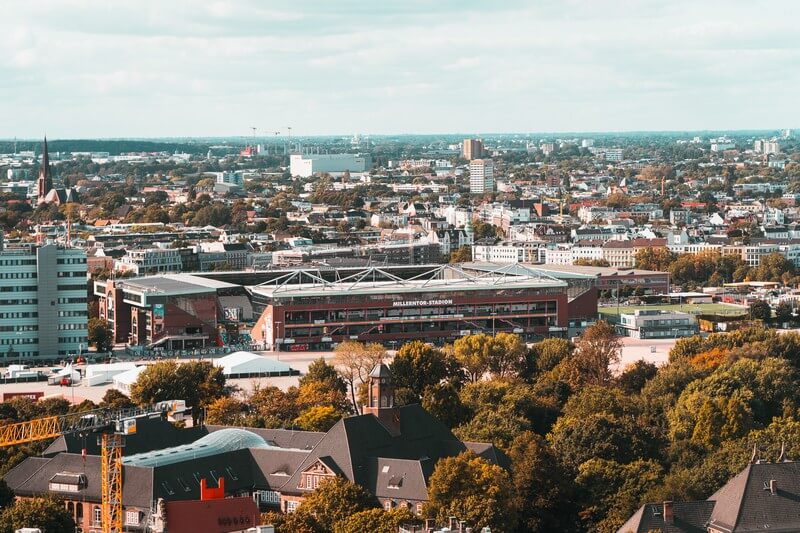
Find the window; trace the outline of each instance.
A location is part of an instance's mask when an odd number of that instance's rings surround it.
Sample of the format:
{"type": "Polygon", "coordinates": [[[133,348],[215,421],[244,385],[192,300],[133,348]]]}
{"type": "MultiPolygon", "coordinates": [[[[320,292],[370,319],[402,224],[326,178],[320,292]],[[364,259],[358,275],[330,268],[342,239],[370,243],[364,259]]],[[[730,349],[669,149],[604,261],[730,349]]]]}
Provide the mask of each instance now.
{"type": "Polygon", "coordinates": [[[386,500],[385,503],[385,509],[388,511],[392,510],[393,506],[393,501],[391,500],[386,500]]]}
{"type": "Polygon", "coordinates": [[[95,506],[93,509],[93,524],[101,524],[102,518],[102,512],[101,507],[95,506]]]}
{"type": "Polygon", "coordinates": [[[226,472],[228,473],[232,480],[237,480],[239,479],[238,476],[234,470],[230,467],[226,467],[226,472]]]}
{"type": "Polygon", "coordinates": [[[125,525],[138,526],[139,524],[139,512],[134,510],[132,511],[126,511],[125,516],[125,525]]]}
{"type": "Polygon", "coordinates": [[[174,491],[170,485],[166,482],[162,482],[161,484],[162,488],[166,493],[170,495],[174,495],[174,491]]]}
{"type": "Polygon", "coordinates": [[[306,477],[306,489],[311,489],[312,487],[312,476],[307,474],[306,477]]]}
{"type": "Polygon", "coordinates": [[[299,504],[299,502],[295,501],[287,501],[286,510],[287,513],[290,513],[295,512],[299,504]]]}

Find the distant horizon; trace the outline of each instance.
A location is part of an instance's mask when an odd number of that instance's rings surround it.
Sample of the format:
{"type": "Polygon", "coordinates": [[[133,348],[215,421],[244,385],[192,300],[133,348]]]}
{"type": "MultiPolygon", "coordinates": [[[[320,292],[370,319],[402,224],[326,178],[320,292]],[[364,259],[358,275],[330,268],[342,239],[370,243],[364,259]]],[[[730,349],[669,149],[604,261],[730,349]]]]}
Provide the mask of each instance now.
{"type": "MultiPolygon", "coordinates": [[[[800,128],[780,127],[776,128],[705,129],[699,130],[618,130],[596,131],[541,131],[519,132],[443,132],[423,133],[419,132],[399,133],[379,133],[357,132],[330,134],[287,135],[272,136],[256,134],[256,136],[236,135],[146,136],[90,137],[58,137],[46,136],[48,141],[148,141],[199,140],[219,140],[234,139],[267,141],[281,139],[347,138],[355,135],[380,138],[391,137],[470,137],[493,136],[503,137],[510,136],[532,136],[549,137],[558,136],[585,137],[594,135],[607,136],[646,135],[666,135],[730,134],[737,135],[755,133],[779,133],[784,130],[800,131],[800,128]]],[[[32,142],[43,141],[45,135],[38,137],[0,137],[0,142],[32,142]]]]}

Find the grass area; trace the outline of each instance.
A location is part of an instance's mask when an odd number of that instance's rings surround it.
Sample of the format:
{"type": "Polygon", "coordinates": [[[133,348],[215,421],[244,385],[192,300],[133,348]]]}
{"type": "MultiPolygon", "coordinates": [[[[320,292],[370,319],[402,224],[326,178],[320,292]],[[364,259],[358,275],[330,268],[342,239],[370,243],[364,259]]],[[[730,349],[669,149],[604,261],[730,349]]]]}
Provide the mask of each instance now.
{"type": "MultiPolygon", "coordinates": [[[[747,313],[746,309],[742,307],[726,304],[712,303],[714,304],[672,304],[666,305],[662,304],[654,305],[619,306],[619,313],[632,313],[638,309],[687,312],[697,314],[742,315],[747,313]]],[[[601,317],[611,318],[617,315],[618,309],[616,305],[612,306],[605,306],[597,308],[601,317]]]]}

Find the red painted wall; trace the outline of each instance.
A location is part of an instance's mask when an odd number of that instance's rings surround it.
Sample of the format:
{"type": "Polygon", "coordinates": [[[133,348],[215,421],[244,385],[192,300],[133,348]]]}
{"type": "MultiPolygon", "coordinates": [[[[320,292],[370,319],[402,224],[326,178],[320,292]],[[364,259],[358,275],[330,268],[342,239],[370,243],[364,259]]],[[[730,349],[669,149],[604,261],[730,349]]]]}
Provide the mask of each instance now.
{"type": "Polygon", "coordinates": [[[203,500],[166,502],[166,518],[167,528],[170,533],[224,533],[244,530],[259,525],[260,514],[256,503],[249,497],[203,500]]]}

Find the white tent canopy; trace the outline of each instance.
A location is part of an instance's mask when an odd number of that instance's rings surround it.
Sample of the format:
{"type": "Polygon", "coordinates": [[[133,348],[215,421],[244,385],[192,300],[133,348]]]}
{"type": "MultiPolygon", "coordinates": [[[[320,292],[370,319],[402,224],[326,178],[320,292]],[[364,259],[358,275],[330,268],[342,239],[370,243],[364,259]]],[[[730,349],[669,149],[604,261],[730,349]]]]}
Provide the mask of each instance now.
{"type": "Polygon", "coordinates": [[[268,376],[289,375],[293,373],[292,368],[287,364],[272,358],[245,351],[237,351],[213,361],[214,365],[222,368],[224,374],[228,377],[268,376]]]}

